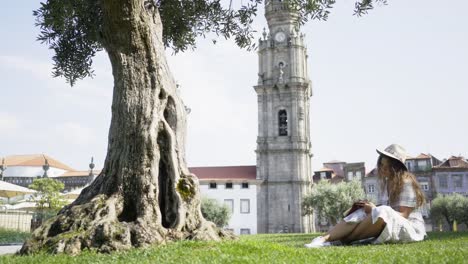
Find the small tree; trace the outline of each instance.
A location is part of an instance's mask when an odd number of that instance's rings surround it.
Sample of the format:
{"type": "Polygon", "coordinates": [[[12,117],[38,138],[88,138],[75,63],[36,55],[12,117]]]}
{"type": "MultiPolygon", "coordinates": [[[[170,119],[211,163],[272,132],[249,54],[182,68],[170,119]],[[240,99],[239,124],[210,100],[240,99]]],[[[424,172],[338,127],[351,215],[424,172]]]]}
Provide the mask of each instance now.
{"type": "Polygon", "coordinates": [[[229,221],[231,215],[228,206],[220,204],[219,202],[213,199],[208,198],[204,198],[202,199],[201,208],[202,214],[205,219],[214,223],[219,227],[223,227],[227,225],[229,221]]]}
{"type": "Polygon", "coordinates": [[[437,223],[441,224],[441,221],[445,220],[448,223],[450,232],[454,230],[454,224],[459,223],[468,223],[468,213],[466,210],[468,207],[468,198],[465,197],[459,194],[452,194],[450,195],[445,195],[437,196],[432,202],[430,213],[432,219],[437,223]]]}
{"type": "Polygon", "coordinates": [[[444,220],[450,223],[447,210],[447,199],[443,196],[437,196],[432,202],[430,211],[430,215],[433,221],[439,225],[440,226],[443,221],[444,220]]]}
{"type": "Polygon", "coordinates": [[[37,208],[42,212],[51,212],[55,213],[65,205],[66,205],[66,201],[62,197],[59,192],[64,189],[64,185],[62,182],[49,178],[37,178],[39,179],[34,179],[33,183],[28,188],[38,191],[33,194],[33,199],[36,203],[37,208]]]}
{"type": "Polygon", "coordinates": [[[457,231],[457,225],[461,222],[463,221],[464,215],[465,214],[466,214],[463,210],[463,206],[464,202],[466,199],[465,197],[459,194],[453,194],[448,197],[449,200],[448,205],[448,211],[449,215],[452,220],[451,227],[452,225],[453,231],[457,231]]]}
{"type": "Polygon", "coordinates": [[[461,219],[460,218],[460,223],[464,223],[466,226],[467,229],[468,227],[468,199],[466,196],[462,203],[461,208],[461,212],[463,213],[461,219]]]}
{"type": "Polygon", "coordinates": [[[337,184],[332,184],[328,181],[323,180],[313,187],[311,194],[305,197],[302,204],[303,209],[306,215],[309,215],[316,211],[319,217],[325,217],[331,224],[335,225],[343,216],[343,212],[351,206],[353,202],[359,199],[363,199],[365,195],[364,191],[359,181],[344,182],[337,184]]]}

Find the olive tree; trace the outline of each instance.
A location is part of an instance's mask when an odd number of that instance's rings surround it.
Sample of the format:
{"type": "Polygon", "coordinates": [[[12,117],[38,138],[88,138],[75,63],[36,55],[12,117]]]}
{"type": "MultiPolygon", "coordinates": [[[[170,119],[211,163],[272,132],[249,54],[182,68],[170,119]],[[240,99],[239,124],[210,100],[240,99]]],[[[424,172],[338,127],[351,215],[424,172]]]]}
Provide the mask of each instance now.
{"type": "MultiPolygon", "coordinates": [[[[183,239],[217,240],[231,236],[203,218],[200,209],[200,197],[197,177],[188,171],[185,160],[184,142],[186,125],[186,112],[184,104],[177,93],[175,84],[165,58],[165,48],[170,46],[175,52],[196,47],[196,37],[211,33],[224,38],[233,38],[240,47],[254,48],[252,23],[262,0],[240,1],[240,5],[232,5],[232,1],[208,0],[47,0],[33,14],[41,31],[38,39],[53,50],[53,76],[64,77],[71,86],[79,80],[93,75],[92,64],[94,55],[101,50],[105,51],[109,58],[114,79],[112,106],[112,115],[108,139],[108,149],[102,172],[90,186],[86,188],[74,202],[60,211],[58,215],[42,225],[22,247],[21,253],[26,254],[45,249],[54,253],[65,252],[75,254],[86,248],[94,248],[100,252],[107,252],[183,239]]],[[[291,0],[282,1],[289,11],[299,13],[298,25],[310,19],[326,19],[335,0],[291,0]]],[[[363,14],[377,2],[385,4],[385,0],[359,0],[356,4],[356,15],[363,14]]]]}
{"type": "Polygon", "coordinates": [[[328,222],[334,225],[343,217],[343,213],[357,200],[365,198],[365,193],[359,181],[343,182],[337,184],[333,184],[325,180],[321,180],[318,184],[314,185],[310,194],[304,197],[302,205],[304,211],[307,216],[316,212],[318,216],[326,218],[328,222]]]}
{"type": "Polygon", "coordinates": [[[229,214],[231,213],[229,207],[226,205],[220,204],[217,200],[208,198],[204,197],[206,198],[202,198],[201,206],[201,210],[203,217],[209,221],[213,222],[217,226],[221,228],[227,225],[229,221],[231,215],[229,214]]]}
{"type": "Polygon", "coordinates": [[[465,197],[459,194],[451,194],[449,195],[440,195],[435,198],[432,202],[430,212],[430,216],[435,222],[440,224],[445,221],[448,224],[450,231],[453,231],[454,225],[456,223],[468,223],[468,211],[466,210],[468,207],[468,198],[465,197]]]}

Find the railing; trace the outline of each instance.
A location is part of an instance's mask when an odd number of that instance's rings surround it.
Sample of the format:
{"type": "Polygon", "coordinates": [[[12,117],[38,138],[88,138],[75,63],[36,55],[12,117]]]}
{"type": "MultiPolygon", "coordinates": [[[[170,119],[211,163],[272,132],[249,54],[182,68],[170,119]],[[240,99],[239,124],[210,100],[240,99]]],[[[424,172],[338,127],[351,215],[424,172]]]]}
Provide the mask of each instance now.
{"type": "Polygon", "coordinates": [[[0,209],[0,228],[10,229],[25,232],[31,232],[42,224],[46,220],[57,214],[53,212],[36,212],[34,211],[20,210],[0,209]]]}
{"type": "Polygon", "coordinates": [[[30,232],[31,230],[31,221],[33,217],[34,213],[35,212],[20,210],[0,210],[0,227],[3,228],[7,229],[11,229],[24,232],[30,232]]]}

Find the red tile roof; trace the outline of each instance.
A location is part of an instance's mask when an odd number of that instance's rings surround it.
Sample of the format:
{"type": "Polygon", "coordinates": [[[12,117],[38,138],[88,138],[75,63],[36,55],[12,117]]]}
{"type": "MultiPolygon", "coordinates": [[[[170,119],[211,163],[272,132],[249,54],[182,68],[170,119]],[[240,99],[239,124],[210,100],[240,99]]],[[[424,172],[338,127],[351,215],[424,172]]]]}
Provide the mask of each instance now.
{"type": "Polygon", "coordinates": [[[468,168],[468,161],[466,161],[463,157],[459,156],[460,157],[452,156],[441,164],[433,168],[437,169],[454,168],[468,168]]]}
{"type": "Polygon", "coordinates": [[[256,180],[256,166],[222,166],[220,167],[193,167],[189,168],[190,172],[195,174],[200,180],[256,180]]]}

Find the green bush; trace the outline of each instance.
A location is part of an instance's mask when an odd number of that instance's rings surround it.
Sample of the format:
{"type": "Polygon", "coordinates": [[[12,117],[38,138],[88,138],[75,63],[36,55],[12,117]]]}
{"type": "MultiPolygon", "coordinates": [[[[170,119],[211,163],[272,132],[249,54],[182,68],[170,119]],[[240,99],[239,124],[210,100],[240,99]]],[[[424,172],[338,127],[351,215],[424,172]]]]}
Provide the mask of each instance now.
{"type": "Polygon", "coordinates": [[[225,205],[220,204],[220,203],[213,199],[205,198],[203,198],[202,201],[201,206],[201,210],[203,215],[207,220],[212,222],[216,224],[216,226],[221,227],[223,227],[227,225],[229,221],[230,217],[230,209],[225,205]]]}
{"type": "Polygon", "coordinates": [[[468,225],[468,198],[462,195],[458,194],[451,194],[449,195],[440,195],[435,198],[432,202],[430,213],[431,218],[437,223],[441,223],[445,220],[449,225],[449,229],[452,230],[455,222],[460,223],[464,223],[468,225]]]}
{"type": "Polygon", "coordinates": [[[0,228],[0,244],[19,243],[23,243],[26,239],[30,237],[30,233],[28,232],[24,232],[13,230],[2,228],[0,228]]]}

